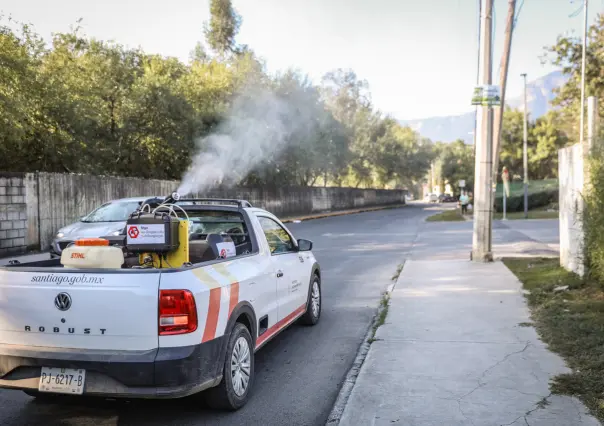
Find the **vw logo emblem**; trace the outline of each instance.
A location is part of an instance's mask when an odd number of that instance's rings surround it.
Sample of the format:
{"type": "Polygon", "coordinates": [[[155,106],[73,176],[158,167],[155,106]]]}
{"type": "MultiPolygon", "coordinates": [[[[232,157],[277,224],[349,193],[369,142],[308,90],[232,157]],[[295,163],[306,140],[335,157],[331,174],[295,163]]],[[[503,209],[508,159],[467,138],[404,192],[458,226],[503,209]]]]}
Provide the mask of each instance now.
{"type": "Polygon", "coordinates": [[[56,308],[60,310],[60,311],[64,311],[69,310],[72,304],[72,300],[69,294],[65,293],[59,293],[55,298],[54,303],[56,308]]]}

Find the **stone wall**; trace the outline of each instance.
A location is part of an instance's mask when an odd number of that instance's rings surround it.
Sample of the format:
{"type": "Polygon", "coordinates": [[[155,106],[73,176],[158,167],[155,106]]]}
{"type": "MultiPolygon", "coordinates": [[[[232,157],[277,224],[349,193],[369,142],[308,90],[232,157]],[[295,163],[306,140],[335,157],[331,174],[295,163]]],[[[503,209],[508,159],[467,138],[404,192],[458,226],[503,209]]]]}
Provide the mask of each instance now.
{"type": "MultiPolygon", "coordinates": [[[[15,175],[0,174],[0,195],[0,209],[0,246],[8,249],[2,254],[10,254],[31,249],[47,249],[58,229],[75,221],[103,203],[114,199],[145,196],[164,196],[174,191],[179,185],[179,181],[146,180],[142,179],[68,174],[35,173],[15,175]]],[[[280,217],[284,217],[373,206],[384,206],[405,203],[406,190],[385,190],[342,188],[302,187],[273,188],[267,187],[255,188],[235,187],[213,190],[201,195],[205,197],[234,198],[247,200],[254,206],[265,208],[280,217]]]]}
{"type": "Polygon", "coordinates": [[[583,207],[583,201],[582,194],[584,181],[583,168],[583,151],[580,144],[576,144],[559,150],[559,192],[560,230],[560,262],[563,267],[580,275],[584,274],[583,253],[583,232],[580,217],[583,207]]]}

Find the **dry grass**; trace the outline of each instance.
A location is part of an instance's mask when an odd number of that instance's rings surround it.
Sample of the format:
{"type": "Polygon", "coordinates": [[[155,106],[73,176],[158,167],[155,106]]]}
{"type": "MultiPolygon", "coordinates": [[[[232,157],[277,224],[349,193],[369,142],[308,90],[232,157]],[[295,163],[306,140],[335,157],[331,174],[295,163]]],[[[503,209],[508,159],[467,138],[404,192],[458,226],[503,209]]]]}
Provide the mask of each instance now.
{"type": "Polygon", "coordinates": [[[437,214],[430,216],[426,219],[428,222],[447,221],[447,222],[452,221],[465,221],[464,217],[461,215],[460,211],[456,209],[457,210],[447,210],[437,214]]]}
{"type": "Polygon", "coordinates": [[[513,271],[530,293],[527,297],[535,325],[542,338],[552,350],[561,355],[567,362],[572,372],[555,377],[551,386],[554,393],[572,395],[580,398],[600,421],[604,421],[604,291],[599,283],[581,279],[576,275],[565,270],[559,266],[559,259],[536,259],[504,259],[504,263],[513,271]],[[558,286],[569,286],[567,291],[553,291],[558,286]]]}

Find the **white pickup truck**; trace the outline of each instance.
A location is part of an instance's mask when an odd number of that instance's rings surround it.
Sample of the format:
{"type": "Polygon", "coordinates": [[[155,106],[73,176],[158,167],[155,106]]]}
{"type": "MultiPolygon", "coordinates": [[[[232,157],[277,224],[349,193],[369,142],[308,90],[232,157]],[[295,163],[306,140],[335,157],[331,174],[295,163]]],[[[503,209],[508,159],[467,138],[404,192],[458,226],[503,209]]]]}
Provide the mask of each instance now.
{"type": "MultiPolygon", "coordinates": [[[[215,200],[191,199],[174,201],[166,209],[180,220],[187,219],[188,235],[186,245],[181,237],[180,247],[187,246],[189,259],[180,265],[166,265],[168,258],[162,255],[158,258],[161,265],[139,254],[128,254],[128,247],[146,228],[129,225],[120,242],[118,236],[109,240],[113,250],[116,243],[124,253],[124,264],[119,268],[64,267],[69,250],[64,250],[62,258],[30,263],[16,263],[0,268],[0,388],[21,390],[34,397],[62,394],[125,398],[179,398],[203,391],[212,407],[234,410],[242,407],[248,399],[254,379],[254,352],[296,320],[312,326],[318,322],[321,314],[321,273],[309,240],[296,240],[290,231],[273,215],[242,200],[215,200]],[[232,252],[226,253],[221,238],[232,241],[232,252]]],[[[84,254],[72,254],[74,260],[84,259],[84,254]]]]}

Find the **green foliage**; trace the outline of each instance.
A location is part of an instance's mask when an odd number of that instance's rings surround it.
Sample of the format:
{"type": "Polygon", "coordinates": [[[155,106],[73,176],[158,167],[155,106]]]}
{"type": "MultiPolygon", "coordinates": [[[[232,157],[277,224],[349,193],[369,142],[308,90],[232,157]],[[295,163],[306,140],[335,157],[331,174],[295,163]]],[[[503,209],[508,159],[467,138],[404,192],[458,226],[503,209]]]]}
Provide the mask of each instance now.
{"type": "Polygon", "coordinates": [[[232,6],[231,0],[210,0],[210,11],[211,17],[209,22],[205,27],[204,32],[208,43],[211,49],[221,56],[236,50],[235,39],[241,24],[241,18],[232,6]]]}
{"type": "Polygon", "coordinates": [[[474,188],[474,173],[475,163],[473,146],[465,144],[463,140],[458,140],[448,144],[438,144],[436,149],[438,154],[438,166],[439,177],[445,182],[450,183],[453,188],[457,188],[457,185],[460,180],[466,180],[466,188],[474,188]]]}
{"type": "Polygon", "coordinates": [[[589,161],[590,179],[590,186],[584,198],[584,206],[582,215],[584,235],[584,245],[583,249],[584,259],[589,274],[595,279],[600,282],[604,282],[604,150],[596,147],[589,161]]]}
{"type": "Polygon", "coordinates": [[[377,111],[371,105],[367,84],[349,70],[338,70],[328,73],[317,86],[300,72],[291,70],[275,75],[268,74],[263,63],[248,46],[235,46],[235,39],[241,20],[228,0],[212,0],[211,19],[206,28],[207,43],[216,56],[210,56],[199,42],[193,51],[189,63],[86,37],[76,27],[72,32],[54,34],[51,45],[45,45],[30,27],[0,20],[0,170],[62,172],[133,176],[163,179],[180,179],[198,150],[209,148],[199,143],[225,120],[230,106],[253,88],[269,91],[283,101],[298,108],[308,126],[288,135],[287,149],[274,153],[267,152],[266,157],[248,176],[240,176],[243,185],[328,185],[388,188],[411,186],[422,180],[432,157],[432,145],[416,133],[377,111]]]}
{"type": "MultiPolygon", "coordinates": [[[[579,116],[582,51],[582,39],[578,36],[560,36],[555,45],[546,48],[546,58],[550,60],[552,64],[561,67],[563,72],[569,76],[567,83],[559,89],[554,104],[561,107],[562,116],[559,124],[574,141],[578,141],[579,127],[579,116]]],[[[589,28],[586,55],[586,96],[595,96],[602,99],[604,92],[604,75],[601,71],[604,66],[604,15],[599,14],[596,19],[596,23],[589,28]]],[[[604,106],[600,103],[600,116],[604,115],[604,106]]]]}
{"type": "MultiPolygon", "coordinates": [[[[542,207],[558,202],[558,189],[546,191],[532,192],[528,192],[528,204],[530,209],[542,207]]],[[[515,193],[517,194],[510,194],[510,197],[506,201],[507,212],[519,212],[524,210],[524,194],[515,193]]],[[[503,200],[502,196],[495,196],[495,209],[498,213],[503,211],[503,200]]]]}
{"type": "MultiPolygon", "coordinates": [[[[545,180],[529,181],[528,190],[528,202],[530,210],[536,209],[552,205],[557,203],[559,194],[558,183],[558,179],[547,179],[545,180]]],[[[524,211],[524,185],[522,181],[518,180],[509,184],[510,188],[510,195],[506,201],[507,212],[517,212],[524,211]]],[[[498,184],[496,188],[495,199],[495,209],[498,213],[503,211],[503,184],[498,184]]]]}
{"type": "MultiPolygon", "coordinates": [[[[569,144],[569,138],[559,126],[561,112],[553,110],[535,121],[530,121],[530,117],[527,125],[528,133],[527,144],[528,172],[530,180],[538,180],[556,178],[558,173],[558,150],[569,144]]],[[[522,111],[507,108],[504,114],[502,133],[502,147],[500,153],[500,166],[508,168],[511,180],[523,180],[523,125],[524,117],[522,111]]]]}

